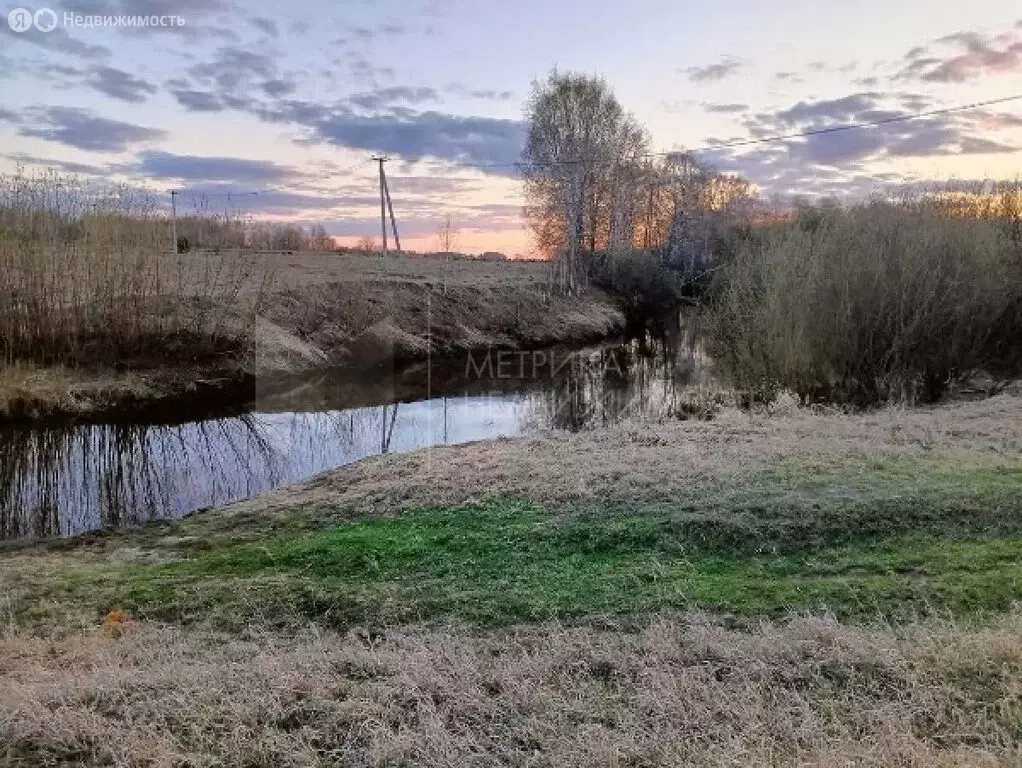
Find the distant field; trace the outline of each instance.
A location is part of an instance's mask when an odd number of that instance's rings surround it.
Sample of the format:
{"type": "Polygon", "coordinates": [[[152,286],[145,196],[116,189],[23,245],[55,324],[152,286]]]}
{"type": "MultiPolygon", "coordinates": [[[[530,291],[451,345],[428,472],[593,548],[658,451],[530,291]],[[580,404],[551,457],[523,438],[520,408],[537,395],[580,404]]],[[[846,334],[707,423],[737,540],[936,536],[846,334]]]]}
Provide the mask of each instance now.
{"type": "Polygon", "coordinates": [[[449,284],[494,286],[505,284],[544,284],[549,280],[550,268],[549,263],[516,261],[497,262],[466,259],[454,259],[447,261],[442,259],[400,255],[372,255],[340,254],[328,252],[295,252],[288,254],[273,252],[259,255],[262,263],[272,271],[279,282],[289,287],[331,282],[380,281],[405,281],[442,283],[446,275],[449,284]]]}

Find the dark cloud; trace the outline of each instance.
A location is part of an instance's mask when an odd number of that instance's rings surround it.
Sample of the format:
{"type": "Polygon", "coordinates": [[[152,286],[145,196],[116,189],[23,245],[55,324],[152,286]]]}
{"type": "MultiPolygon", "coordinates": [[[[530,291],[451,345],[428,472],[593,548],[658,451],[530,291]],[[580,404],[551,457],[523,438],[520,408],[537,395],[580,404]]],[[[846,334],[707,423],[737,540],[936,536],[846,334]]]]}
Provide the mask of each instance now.
{"type": "Polygon", "coordinates": [[[31,120],[24,121],[20,130],[21,135],[49,140],[84,150],[100,152],[121,152],[133,145],[161,139],[167,135],[165,131],[100,117],[88,110],[68,107],[43,107],[30,110],[31,120]]]}
{"type": "Polygon", "coordinates": [[[427,87],[390,86],[378,89],[374,91],[356,94],[347,99],[351,104],[366,110],[378,111],[386,109],[400,103],[411,104],[417,104],[439,100],[439,95],[435,89],[427,87]]]}
{"type": "Polygon", "coordinates": [[[839,65],[834,63],[823,61],[814,61],[809,63],[808,70],[815,72],[831,72],[845,74],[851,73],[857,69],[858,63],[854,61],[839,65]]]}
{"type": "Polygon", "coordinates": [[[156,86],[123,70],[104,66],[95,68],[90,73],[88,84],[94,89],[111,97],[131,103],[140,103],[145,101],[148,96],[154,94],[157,90],[156,86]]]}
{"type": "MultiPolygon", "coordinates": [[[[513,120],[458,116],[429,111],[405,117],[389,116],[356,116],[337,114],[322,119],[310,126],[320,140],[348,148],[383,152],[400,156],[406,160],[415,161],[430,157],[455,163],[476,164],[515,163],[520,156],[525,136],[525,124],[513,120]]],[[[502,169],[506,173],[512,169],[502,169]]]]}
{"type": "Polygon", "coordinates": [[[104,46],[88,44],[69,35],[65,28],[58,27],[48,32],[43,32],[33,28],[23,32],[15,32],[6,22],[6,11],[3,11],[3,17],[0,21],[0,38],[6,36],[11,41],[20,41],[52,52],[61,53],[89,60],[97,60],[102,59],[110,55],[110,50],[104,46]]]}
{"type": "Polygon", "coordinates": [[[293,123],[305,126],[311,126],[333,114],[353,114],[351,110],[344,105],[337,105],[333,107],[315,102],[298,100],[281,100],[271,106],[259,105],[252,108],[253,113],[262,120],[272,123],[293,123]]]}
{"type": "Polygon", "coordinates": [[[213,157],[189,155],[180,155],[158,151],[149,151],[141,154],[136,165],[137,171],[148,178],[194,182],[232,182],[242,184],[258,184],[275,183],[299,178],[301,174],[289,167],[266,161],[224,157],[213,157]]]}
{"type": "Polygon", "coordinates": [[[471,98],[483,100],[502,101],[506,101],[513,98],[515,92],[508,90],[499,91],[490,89],[488,90],[471,90],[467,91],[467,95],[471,98]]]}
{"type": "Polygon", "coordinates": [[[361,86],[373,88],[380,88],[384,82],[392,82],[396,75],[394,69],[388,66],[379,66],[368,59],[362,53],[355,51],[347,51],[345,63],[340,60],[335,61],[340,66],[346,66],[351,80],[361,86]]]}
{"type": "Polygon", "coordinates": [[[199,112],[217,112],[222,111],[225,107],[223,103],[212,93],[182,88],[177,88],[170,91],[180,105],[190,111],[199,112]]]}
{"type": "Polygon", "coordinates": [[[913,48],[905,57],[906,61],[895,79],[915,79],[927,82],[944,83],[960,83],[987,74],[1002,74],[1022,72],[1022,40],[1014,39],[1011,34],[994,37],[988,37],[975,32],[960,32],[937,39],[934,46],[939,49],[951,48],[953,52],[943,53],[920,47],[913,48]]]}
{"type": "Polygon", "coordinates": [[[989,130],[997,130],[1009,128],[1022,128],[1022,115],[1007,113],[995,113],[987,111],[981,111],[974,114],[983,128],[989,130]]]}
{"type": "Polygon", "coordinates": [[[0,107],[0,122],[16,123],[20,123],[20,117],[17,113],[0,107]]]}
{"type": "Polygon", "coordinates": [[[933,101],[924,95],[909,93],[882,94],[870,91],[830,99],[804,100],[772,113],[761,113],[746,117],[744,123],[753,137],[767,138],[881,120],[897,120],[882,125],[829,132],[747,147],[724,148],[707,153],[705,157],[722,170],[739,173],[759,185],[768,194],[859,192],[878,182],[878,175],[870,172],[870,163],[895,158],[914,158],[1011,152],[1020,148],[989,136],[992,130],[1022,126],[1022,118],[999,113],[970,111],[915,117],[920,108],[932,108],[933,101]]]}
{"type": "Polygon", "coordinates": [[[359,41],[366,42],[370,42],[380,38],[394,38],[405,34],[407,30],[401,22],[391,21],[373,27],[359,26],[352,27],[348,31],[350,36],[359,41]]]}
{"type": "Polygon", "coordinates": [[[748,105],[741,103],[718,103],[718,104],[703,102],[702,106],[708,112],[724,114],[733,114],[745,112],[749,109],[748,105]]]}
{"type": "Polygon", "coordinates": [[[453,94],[473,99],[493,101],[508,101],[514,97],[514,92],[509,90],[481,89],[472,89],[458,82],[450,82],[445,87],[446,91],[453,94]]]}
{"type": "Polygon", "coordinates": [[[408,176],[388,173],[388,182],[396,189],[400,189],[403,194],[410,192],[419,195],[442,195],[446,197],[455,194],[462,194],[474,192],[480,188],[479,178],[465,177],[437,176],[408,176]]]}
{"type": "Polygon", "coordinates": [[[270,55],[253,52],[240,47],[227,46],[219,48],[212,61],[195,65],[188,70],[189,75],[197,81],[207,85],[213,85],[225,92],[236,92],[239,88],[257,80],[269,80],[276,79],[276,62],[270,55]]]}
{"type": "MultiPolygon", "coordinates": [[[[212,94],[176,89],[171,91],[187,108],[213,110],[226,106],[248,112],[267,122],[296,125],[305,129],[305,135],[296,141],[303,144],[327,143],[352,149],[384,152],[412,162],[428,158],[463,164],[513,164],[518,160],[524,143],[525,127],[520,121],[447,114],[434,111],[420,111],[394,102],[398,100],[417,102],[437,99],[434,89],[396,87],[380,89],[330,104],[296,99],[277,99],[268,103],[236,98],[233,104],[221,93],[212,94]],[[371,115],[362,113],[374,110],[383,110],[371,115]]],[[[505,167],[492,172],[506,175],[513,173],[513,168],[505,167]]]]}
{"type": "Polygon", "coordinates": [[[266,94],[272,97],[279,97],[292,94],[297,88],[296,82],[281,79],[273,79],[262,83],[261,88],[266,94]]]}
{"type": "Polygon", "coordinates": [[[279,36],[279,30],[277,24],[274,20],[264,17],[254,17],[251,21],[254,26],[266,34],[275,38],[279,36]]]}
{"type": "Polygon", "coordinates": [[[780,82],[787,82],[795,84],[800,84],[805,82],[804,78],[796,73],[787,71],[783,71],[775,74],[774,79],[780,82]]]}
{"type": "Polygon", "coordinates": [[[719,63],[702,66],[687,67],[683,71],[692,82],[714,82],[722,80],[737,73],[745,65],[740,59],[730,56],[724,56],[719,63]]]}
{"type": "Polygon", "coordinates": [[[60,171],[71,174],[87,176],[104,176],[109,174],[109,168],[82,163],[57,160],[49,158],[41,158],[23,153],[17,153],[12,155],[8,155],[7,158],[17,164],[43,167],[60,171]]]}
{"type": "Polygon", "coordinates": [[[801,101],[793,106],[767,117],[785,126],[801,124],[813,124],[823,121],[849,121],[857,115],[868,110],[872,110],[875,105],[878,94],[872,93],[861,93],[834,99],[827,99],[815,101],[801,101]]]}

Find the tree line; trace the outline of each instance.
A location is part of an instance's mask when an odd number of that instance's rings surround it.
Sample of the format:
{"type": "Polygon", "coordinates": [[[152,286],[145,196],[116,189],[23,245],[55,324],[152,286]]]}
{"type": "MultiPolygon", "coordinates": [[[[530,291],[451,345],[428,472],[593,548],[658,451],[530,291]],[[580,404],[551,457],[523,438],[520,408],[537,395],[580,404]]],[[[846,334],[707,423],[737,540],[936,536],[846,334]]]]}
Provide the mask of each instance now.
{"type": "Polygon", "coordinates": [[[526,218],[539,251],[557,260],[559,283],[570,293],[588,282],[600,253],[639,250],[656,255],[663,264],[691,277],[707,269],[720,236],[735,219],[746,214],[756,201],[751,184],[736,176],[716,172],[684,151],[653,155],[648,131],[624,110],[604,78],[555,71],[544,81],[536,81],[526,109],[527,139],[520,166],[525,180],[526,218]]]}

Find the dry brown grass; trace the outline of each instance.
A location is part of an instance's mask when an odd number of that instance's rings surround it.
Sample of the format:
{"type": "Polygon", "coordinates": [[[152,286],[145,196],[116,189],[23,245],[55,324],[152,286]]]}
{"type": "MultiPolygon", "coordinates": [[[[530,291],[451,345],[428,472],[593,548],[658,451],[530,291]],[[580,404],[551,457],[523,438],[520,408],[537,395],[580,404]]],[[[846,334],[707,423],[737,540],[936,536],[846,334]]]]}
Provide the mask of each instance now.
{"type": "Polygon", "coordinates": [[[943,459],[963,466],[1000,461],[1014,467],[1022,457],[1022,396],[1006,393],[989,399],[954,402],[927,408],[893,407],[867,412],[799,408],[783,400],[763,411],[724,410],[714,421],[628,421],[602,429],[576,433],[556,432],[456,446],[431,448],[409,454],[381,456],[331,471],[310,480],[222,509],[210,523],[229,527],[241,517],[261,518],[302,513],[331,515],[439,504],[458,504],[491,496],[529,499],[542,504],[593,500],[642,504],[674,501],[701,488],[710,493],[722,487],[735,487],[751,474],[780,459],[804,461],[820,468],[840,466],[850,460],[876,460],[888,457],[922,457],[943,459]]]}
{"type": "MultiPolygon", "coordinates": [[[[581,297],[568,298],[547,292],[547,266],[533,263],[454,261],[447,267],[439,260],[401,256],[374,257],[316,253],[209,254],[189,253],[147,261],[138,269],[160,269],[161,279],[179,293],[206,304],[217,303],[202,294],[205,285],[226,280],[232,293],[222,312],[201,321],[228,346],[208,359],[192,360],[193,347],[184,343],[185,360],[174,356],[174,344],[155,327],[145,331],[150,342],[159,344],[156,354],[140,353],[118,359],[90,359],[86,346],[77,351],[80,358],[65,365],[46,365],[16,359],[0,364],[0,417],[93,416],[106,410],[133,407],[189,394],[198,379],[219,379],[230,385],[246,378],[286,376],[330,366],[410,359],[493,346],[533,346],[600,337],[619,331],[624,317],[607,297],[595,291],[581,297]],[[206,274],[235,258],[243,258],[244,272],[229,270],[227,277],[206,274]]],[[[147,301],[155,301],[158,291],[150,286],[147,301]]],[[[63,332],[56,326],[47,331],[56,338],[63,332]]],[[[178,322],[164,314],[158,322],[178,322]]]]}
{"type": "Polygon", "coordinates": [[[114,613],[101,623],[93,606],[69,607],[64,624],[32,630],[15,617],[14,605],[28,594],[39,611],[61,598],[64,585],[110,572],[111,564],[167,563],[183,556],[178,545],[215,542],[301,521],[302,515],[354,516],[429,503],[454,503],[495,493],[550,502],[595,499],[656,503],[702,488],[738,484],[776,459],[842,468],[864,459],[929,457],[953,466],[1018,466],[1022,450],[1022,398],[1008,393],[988,400],[854,414],[775,407],[774,414],[725,412],[714,422],[631,423],[587,434],[555,434],[373,459],[304,484],[159,529],[6,552],[0,558],[0,617],[11,621],[0,633],[0,766],[45,765],[405,765],[656,766],[660,765],[945,766],[1019,765],[1022,758],[1022,619],[1019,614],[896,625],[846,625],[824,615],[747,622],[741,628],[701,614],[630,617],[619,626],[602,617],[571,627],[551,623],[486,631],[448,623],[335,633],[310,626],[289,637],[248,627],[235,635],[187,626],[161,626],[114,613]]]}
{"type": "Polygon", "coordinates": [[[1016,765],[1022,756],[1022,623],[1015,614],[982,629],[947,624],[884,628],[850,628],[825,617],[799,618],[746,631],[730,630],[699,615],[657,619],[638,633],[584,630],[545,625],[497,633],[412,629],[381,634],[228,637],[113,620],[92,632],[47,639],[11,632],[0,635],[0,765],[221,765],[228,766],[393,765],[654,766],[658,765],[949,766],[1016,765]]]}

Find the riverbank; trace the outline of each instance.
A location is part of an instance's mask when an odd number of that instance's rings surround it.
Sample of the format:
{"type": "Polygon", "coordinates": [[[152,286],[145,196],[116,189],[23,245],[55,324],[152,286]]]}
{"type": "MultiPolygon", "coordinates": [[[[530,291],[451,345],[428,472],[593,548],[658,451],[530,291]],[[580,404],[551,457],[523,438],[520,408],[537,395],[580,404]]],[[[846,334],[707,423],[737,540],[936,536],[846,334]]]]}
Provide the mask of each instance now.
{"type": "Polygon", "coordinates": [[[198,762],[300,764],[344,758],[354,765],[529,761],[539,764],[797,763],[812,765],[1009,765],[1017,761],[1022,718],[1022,630],[1015,607],[1022,595],[1022,397],[1006,395],[937,407],[850,414],[778,404],[758,412],[721,411],[712,421],[633,422],[580,434],[555,433],[373,458],[249,501],[139,531],[4,548],[0,573],[4,625],[0,735],[11,761],[198,762]]]}
{"type": "Polygon", "coordinates": [[[549,291],[547,265],[439,260],[398,256],[377,257],[310,253],[283,256],[264,254],[251,275],[274,275],[271,289],[257,296],[251,293],[267,284],[266,279],[254,280],[249,293],[239,295],[236,309],[218,332],[224,351],[189,360],[186,350],[177,350],[164,361],[157,353],[109,365],[48,366],[19,363],[0,369],[0,421],[91,420],[109,415],[130,416],[181,405],[246,398],[258,382],[347,365],[357,371],[381,365],[497,347],[518,349],[598,339],[622,331],[625,317],[608,295],[595,290],[570,298],[549,291]]]}

